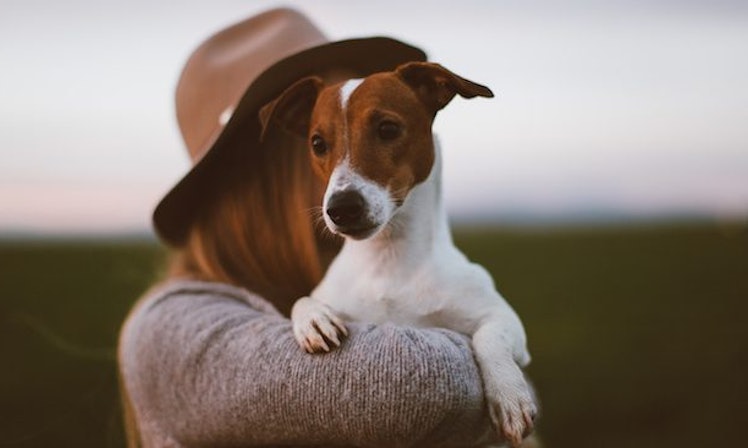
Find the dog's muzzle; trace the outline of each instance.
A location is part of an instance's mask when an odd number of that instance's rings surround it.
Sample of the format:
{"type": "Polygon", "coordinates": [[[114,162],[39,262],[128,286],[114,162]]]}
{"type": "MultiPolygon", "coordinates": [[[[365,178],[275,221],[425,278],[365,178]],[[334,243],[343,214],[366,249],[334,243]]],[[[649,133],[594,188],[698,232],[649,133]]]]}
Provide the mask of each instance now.
{"type": "Polygon", "coordinates": [[[331,196],[327,205],[325,212],[336,228],[330,230],[355,238],[365,238],[377,225],[368,219],[368,210],[366,202],[362,195],[357,190],[344,190],[335,193],[331,196]]]}

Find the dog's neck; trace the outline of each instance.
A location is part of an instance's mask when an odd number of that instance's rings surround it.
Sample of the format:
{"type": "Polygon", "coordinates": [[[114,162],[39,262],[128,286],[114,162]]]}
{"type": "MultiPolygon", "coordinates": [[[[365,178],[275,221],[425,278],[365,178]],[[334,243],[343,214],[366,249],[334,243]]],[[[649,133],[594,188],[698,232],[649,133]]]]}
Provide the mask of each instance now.
{"type": "Polygon", "coordinates": [[[442,200],[441,183],[441,173],[442,161],[441,150],[437,137],[433,140],[435,156],[432,169],[427,179],[413,188],[402,205],[396,212],[388,224],[377,234],[365,240],[346,239],[343,251],[350,256],[365,258],[369,263],[380,261],[398,264],[418,265],[420,260],[427,259],[440,249],[452,246],[452,239],[449,228],[447,214],[442,200]]]}

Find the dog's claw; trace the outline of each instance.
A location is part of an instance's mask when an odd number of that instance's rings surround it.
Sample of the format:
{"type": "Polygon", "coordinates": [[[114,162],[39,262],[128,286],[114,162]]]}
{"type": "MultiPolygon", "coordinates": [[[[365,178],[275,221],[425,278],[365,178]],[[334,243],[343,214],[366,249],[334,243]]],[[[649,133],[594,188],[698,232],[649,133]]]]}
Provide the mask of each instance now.
{"type": "Polygon", "coordinates": [[[297,303],[292,311],[293,331],[298,343],[309,353],[330,352],[332,348],[340,346],[341,342],[341,336],[347,336],[347,330],[342,322],[327,305],[309,298],[301,298],[297,303]]]}
{"type": "Polygon", "coordinates": [[[537,407],[523,378],[520,382],[509,382],[500,386],[497,394],[489,397],[489,415],[494,426],[512,448],[520,447],[524,438],[528,436],[533,431],[535,419],[537,415],[537,407]]]}
{"type": "Polygon", "coordinates": [[[534,425],[534,420],[536,412],[534,404],[529,401],[524,403],[516,403],[510,406],[495,404],[490,407],[490,416],[492,421],[503,437],[511,447],[516,448],[520,447],[524,438],[532,432],[534,425]],[[521,406],[521,410],[515,407],[521,406]]]}

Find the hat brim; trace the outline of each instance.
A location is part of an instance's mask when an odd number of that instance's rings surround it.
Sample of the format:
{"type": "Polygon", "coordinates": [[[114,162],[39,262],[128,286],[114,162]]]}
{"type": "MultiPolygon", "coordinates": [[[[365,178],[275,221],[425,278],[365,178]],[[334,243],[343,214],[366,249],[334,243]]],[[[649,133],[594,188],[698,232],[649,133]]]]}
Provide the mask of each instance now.
{"type": "Polygon", "coordinates": [[[220,168],[230,161],[231,147],[241,144],[244,150],[259,150],[260,125],[257,113],[261,107],[271,101],[292,83],[306,76],[324,72],[335,68],[353,72],[363,76],[373,73],[391,70],[401,64],[412,61],[424,61],[427,57],[422,50],[385,36],[337,41],[310,48],[281,60],[263,72],[247,89],[237,105],[231,117],[209,150],[173,188],[167,193],[157,206],[153,215],[153,222],[157,235],[168,244],[177,247],[184,244],[197,213],[202,205],[209,201],[215,192],[210,187],[211,179],[220,174],[220,168]],[[256,142],[254,147],[248,142],[256,142]]]}

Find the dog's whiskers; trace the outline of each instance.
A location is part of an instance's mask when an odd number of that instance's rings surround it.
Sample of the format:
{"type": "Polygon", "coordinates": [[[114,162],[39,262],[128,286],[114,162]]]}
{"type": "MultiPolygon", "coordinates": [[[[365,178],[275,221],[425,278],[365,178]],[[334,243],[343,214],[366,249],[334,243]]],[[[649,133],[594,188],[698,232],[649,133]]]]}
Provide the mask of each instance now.
{"type": "Polygon", "coordinates": [[[321,206],[314,206],[307,209],[306,208],[306,213],[308,213],[311,218],[316,219],[322,218],[323,211],[323,207],[321,206]]]}
{"type": "Polygon", "coordinates": [[[312,224],[316,234],[327,240],[334,240],[338,237],[328,227],[324,219],[324,214],[322,206],[315,206],[306,210],[312,220],[312,224]]]}
{"type": "Polygon", "coordinates": [[[393,204],[394,202],[397,206],[401,206],[404,202],[406,196],[409,190],[407,187],[402,187],[390,193],[393,204]]]}

